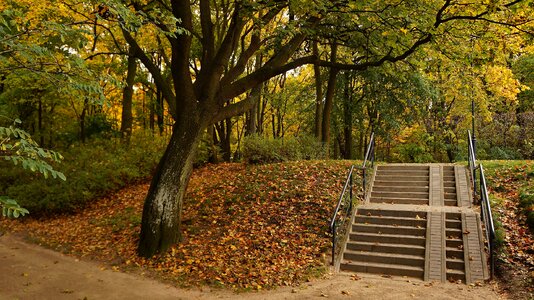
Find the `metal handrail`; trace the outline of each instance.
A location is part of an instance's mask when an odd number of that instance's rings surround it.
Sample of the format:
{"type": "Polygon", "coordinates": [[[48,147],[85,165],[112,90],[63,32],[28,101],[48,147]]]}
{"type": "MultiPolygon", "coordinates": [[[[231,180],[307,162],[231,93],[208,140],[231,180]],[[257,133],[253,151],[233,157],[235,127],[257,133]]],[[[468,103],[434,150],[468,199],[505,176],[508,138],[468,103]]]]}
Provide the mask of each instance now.
{"type": "Polygon", "coordinates": [[[336,264],[335,263],[335,256],[337,233],[337,217],[340,209],[343,203],[343,201],[346,197],[347,189],[349,190],[349,203],[345,212],[345,215],[352,211],[353,201],[352,202],[353,196],[353,177],[354,165],[352,165],[349,172],[343,189],[336,207],[333,214],[330,225],[330,231],[332,234],[332,265],[336,264]]]}
{"type": "Polygon", "coordinates": [[[492,213],[490,201],[488,194],[486,181],[482,164],[479,165],[480,173],[480,183],[481,205],[481,218],[485,225],[486,233],[486,239],[490,257],[489,260],[490,262],[491,278],[492,280],[494,275],[495,261],[495,230],[492,213]]]}
{"type": "Polygon", "coordinates": [[[478,167],[477,168],[476,155],[472,136],[470,131],[468,129],[468,160],[469,168],[472,180],[471,182],[475,198],[476,200],[477,190],[477,180],[476,171],[478,167]]]}
{"type": "MultiPolygon", "coordinates": [[[[338,215],[340,210],[343,205],[345,206],[345,211],[344,216],[342,220],[345,221],[350,213],[352,213],[353,207],[353,175],[355,166],[353,164],[350,169],[342,191],[332,217],[329,228],[332,235],[332,265],[336,266],[335,265],[335,258],[337,239],[337,228],[339,227],[338,220],[338,215]],[[348,204],[347,201],[347,190],[348,192],[348,204]],[[345,198],[345,202],[343,201],[345,198]]],[[[367,164],[370,160],[371,166],[374,166],[374,144],[375,146],[374,137],[374,133],[372,133],[369,142],[363,164],[359,169],[363,171],[362,175],[364,198],[365,196],[366,183],[367,171],[366,173],[367,164]]]]}
{"type": "Polygon", "coordinates": [[[469,129],[468,131],[468,162],[472,180],[472,186],[474,193],[473,197],[475,200],[477,193],[477,168],[479,171],[479,182],[481,213],[481,219],[485,226],[486,240],[487,246],[489,253],[489,258],[491,275],[491,279],[493,279],[495,266],[495,230],[492,213],[484,171],[482,164],[477,165],[476,156],[476,150],[474,147],[474,140],[469,129]]]}
{"type": "Polygon", "coordinates": [[[365,198],[366,193],[367,179],[367,162],[371,160],[371,168],[374,167],[375,151],[375,145],[374,132],[372,132],[364,159],[364,160],[360,169],[362,170],[362,176],[363,194],[365,198]]]}

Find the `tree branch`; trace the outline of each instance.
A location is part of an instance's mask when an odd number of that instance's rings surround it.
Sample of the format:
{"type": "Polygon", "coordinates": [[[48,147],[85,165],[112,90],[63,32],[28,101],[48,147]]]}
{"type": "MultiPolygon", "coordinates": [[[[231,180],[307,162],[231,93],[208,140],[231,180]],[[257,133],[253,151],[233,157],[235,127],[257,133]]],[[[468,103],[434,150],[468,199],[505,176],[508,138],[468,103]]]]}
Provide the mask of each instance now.
{"type": "Polygon", "coordinates": [[[211,21],[211,13],[210,0],[200,0],[200,19],[201,23],[202,37],[201,41],[203,50],[202,59],[203,62],[208,62],[212,60],[214,55],[215,47],[213,31],[213,24],[211,21]]]}
{"type": "MultiPolygon", "coordinates": [[[[223,86],[231,82],[237,78],[241,74],[242,74],[247,64],[250,59],[266,40],[260,40],[259,33],[253,33],[249,47],[244,51],[241,54],[235,66],[229,70],[221,81],[221,85],[223,86]]],[[[261,19],[260,23],[265,24],[269,22],[281,11],[284,6],[277,6],[266,13],[261,19]]],[[[254,26],[258,26],[256,23],[254,26]]]]}
{"type": "Polygon", "coordinates": [[[149,71],[154,79],[154,81],[159,90],[162,92],[163,96],[167,101],[171,115],[175,118],[177,114],[176,108],[176,98],[172,90],[163,77],[160,70],[154,63],[146,54],[140,47],[135,39],[131,35],[128,31],[123,28],[121,28],[123,35],[125,39],[132,49],[134,54],[144,65],[149,71]]]}

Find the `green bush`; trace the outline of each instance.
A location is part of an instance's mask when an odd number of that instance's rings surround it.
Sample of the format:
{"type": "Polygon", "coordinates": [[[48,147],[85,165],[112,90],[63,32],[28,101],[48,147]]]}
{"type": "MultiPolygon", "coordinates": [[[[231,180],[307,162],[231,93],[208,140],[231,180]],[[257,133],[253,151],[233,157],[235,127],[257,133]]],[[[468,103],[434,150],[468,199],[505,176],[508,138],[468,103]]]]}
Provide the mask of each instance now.
{"type": "Polygon", "coordinates": [[[2,166],[6,171],[1,174],[0,194],[16,199],[21,206],[27,208],[31,214],[36,214],[48,212],[69,211],[93,199],[125,186],[129,183],[146,178],[154,171],[160,158],[163,153],[166,142],[164,138],[144,133],[136,133],[131,138],[129,145],[122,143],[120,139],[93,139],[84,144],[77,144],[61,152],[65,160],[54,168],[62,172],[68,177],[66,181],[46,179],[33,173],[22,172],[18,169],[8,165],[2,166]]]}
{"type": "Polygon", "coordinates": [[[258,164],[280,162],[298,160],[303,160],[320,159],[325,157],[325,147],[313,137],[303,135],[303,136],[280,139],[267,138],[257,135],[245,137],[243,145],[243,157],[246,162],[254,164],[258,164]]]}

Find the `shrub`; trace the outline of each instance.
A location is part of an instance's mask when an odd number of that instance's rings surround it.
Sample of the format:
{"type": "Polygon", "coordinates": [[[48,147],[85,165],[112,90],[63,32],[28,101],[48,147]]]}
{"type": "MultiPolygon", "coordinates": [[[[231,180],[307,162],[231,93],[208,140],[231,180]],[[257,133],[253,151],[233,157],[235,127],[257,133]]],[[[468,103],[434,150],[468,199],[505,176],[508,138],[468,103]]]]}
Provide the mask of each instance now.
{"type": "Polygon", "coordinates": [[[246,136],[243,143],[243,157],[246,162],[254,164],[258,164],[280,162],[298,160],[307,160],[324,158],[326,151],[323,145],[313,137],[303,135],[303,136],[280,139],[266,138],[258,135],[246,136]]]}
{"type": "Polygon", "coordinates": [[[148,177],[154,171],[166,145],[165,139],[145,133],[135,133],[131,138],[129,146],[116,139],[93,139],[84,144],[77,144],[61,152],[65,159],[62,164],[55,166],[56,169],[64,173],[67,177],[66,181],[46,179],[31,173],[22,173],[18,169],[8,166],[1,176],[2,182],[9,182],[9,185],[0,184],[0,193],[17,200],[21,206],[29,209],[31,214],[38,214],[44,212],[69,211],[95,198],[106,194],[122,187],[129,183],[148,177]]]}

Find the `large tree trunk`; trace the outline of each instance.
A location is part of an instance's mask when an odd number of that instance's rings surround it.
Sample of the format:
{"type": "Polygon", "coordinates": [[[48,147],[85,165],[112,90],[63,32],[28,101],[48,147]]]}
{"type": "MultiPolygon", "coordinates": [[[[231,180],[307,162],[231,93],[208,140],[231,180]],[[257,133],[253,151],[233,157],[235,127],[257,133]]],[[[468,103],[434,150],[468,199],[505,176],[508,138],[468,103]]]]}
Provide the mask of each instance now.
{"type": "Polygon", "coordinates": [[[122,116],[121,122],[121,126],[120,130],[124,137],[128,138],[131,136],[133,123],[132,103],[133,95],[133,87],[135,80],[136,72],[137,68],[136,59],[131,50],[128,59],[126,84],[123,91],[122,116]]]}
{"type": "Polygon", "coordinates": [[[197,146],[204,128],[199,122],[195,114],[190,115],[184,114],[174,125],[170,141],[154,176],[144,204],[138,254],[144,257],[149,257],[167,250],[174,244],[181,240],[181,215],[183,200],[192,170],[197,146]]]}

